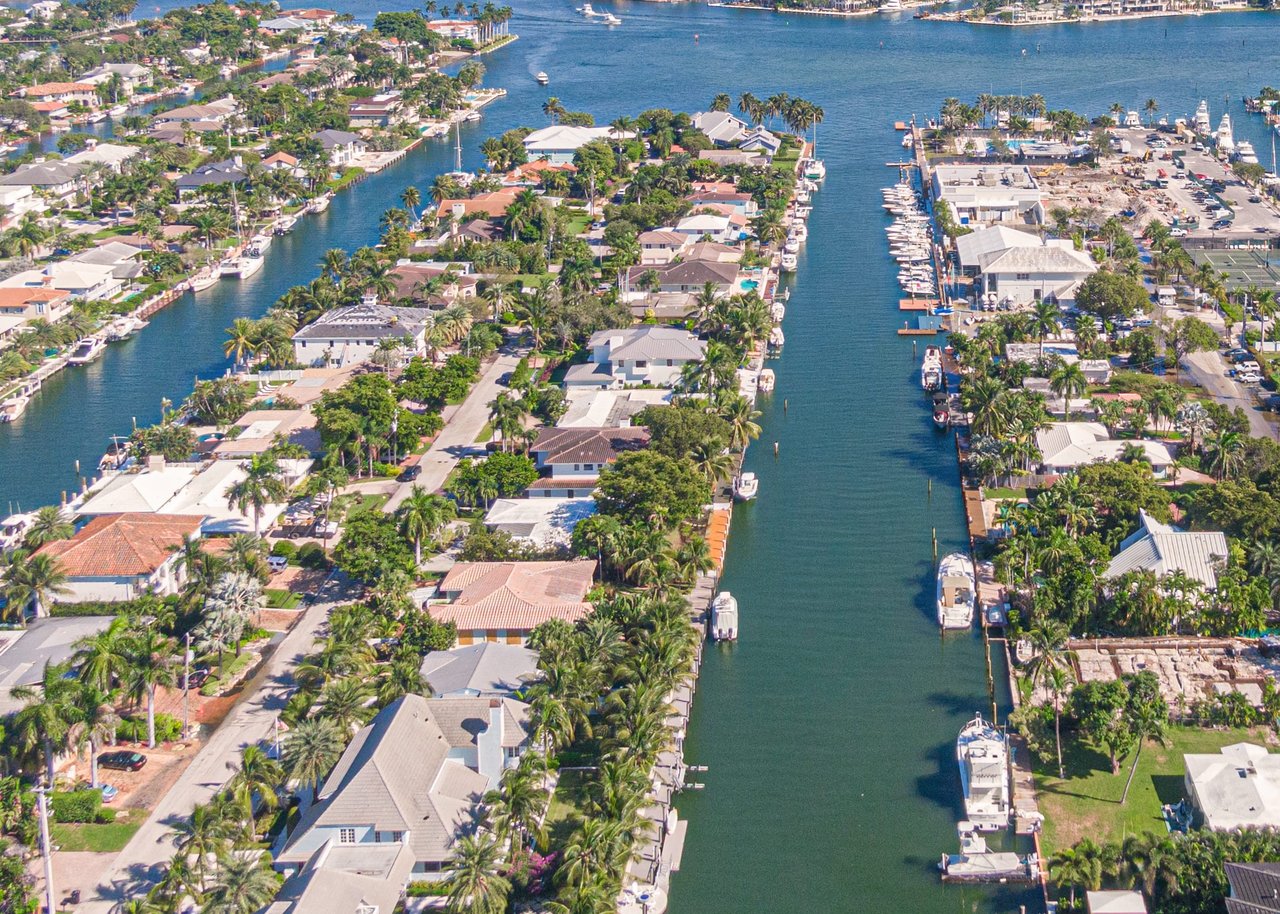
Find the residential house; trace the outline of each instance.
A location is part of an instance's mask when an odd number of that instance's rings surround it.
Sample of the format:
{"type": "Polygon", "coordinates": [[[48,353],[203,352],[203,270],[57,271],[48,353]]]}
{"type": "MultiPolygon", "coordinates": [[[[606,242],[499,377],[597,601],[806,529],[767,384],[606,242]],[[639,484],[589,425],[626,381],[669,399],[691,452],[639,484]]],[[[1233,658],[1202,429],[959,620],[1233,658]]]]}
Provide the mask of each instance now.
{"type": "Polygon", "coordinates": [[[517,188],[507,188],[502,190],[478,194],[472,197],[459,199],[444,199],[437,206],[436,215],[439,220],[453,219],[466,221],[474,218],[497,217],[504,216],[519,192],[517,188]]]}
{"type": "Polygon", "coordinates": [[[694,240],[707,238],[714,242],[727,243],[739,241],[746,237],[746,220],[741,216],[722,213],[702,211],[682,218],[674,226],[673,231],[690,236],[694,240]]]}
{"type": "Polygon", "coordinates": [[[596,331],[589,340],[590,355],[588,363],[569,367],[565,380],[566,387],[623,387],[629,385],[646,385],[672,388],[679,380],[686,364],[703,361],[707,343],[682,328],[645,325],[630,328],[596,331]]]}
{"type": "Polygon", "coordinates": [[[1229,886],[1229,895],[1225,900],[1226,914],[1280,914],[1280,863],[1248,862],[1225,862],[1224,867],[1229,886]]]}
{"type": "Polygon", "coordinates": [[[483,641],[447,650],[431,651],[424,657],[420,671],[431,687],[433,695],[438,698],[473,696],[486,698],[514,696],[541,677],[537,653],[523,646],[493,641],[483,641]]]}
{"type": "Polygon", "coordinates": [[[11,173],[0,176],[0,188],[27,188],[27,195],[33,194],[45,199],[63,203],[70,203],[76,194],[87,187],[83,167],[63,161],[51,161],[22,164],[11,173]]]}
{"type": "Polygon", "coordinates": [[[1242,742],[1223,747],[1218,754],[1184,754],[1185,784],[1188,797],[1199,812],[1205,828],[1220,831],[1232,831],[1244,828],[1280,828],[1280,755],[1270,753],[1262,746],[1242,742]]]}
{"type": "Polygon", "coordinates": [[[297,158],[287,153],[279,151],[263,159],[261,163],[264,168],[270,171],[281,171],[298,176],[302,174],[297,158]]]}
{"type": "Polygon", "coordinates": [[[285,881],[273,901],[262,910],[262,914],[392,914],[397,910],[414,865],[413,849],[406,831],[398,843],[390,842],[366,846],[344,845],[329,841],[296,873],[285,881]]]}
{"type": "Polygon", "coordinates": [[[553,164],[572,163],[578,149],[590,142],[601,140],[612,143],[624,138],[635,137],[633,132],[620,133],[609,127],[590,127],[559,124],[533,131],[524,138],[523,143],[529,160],[544,159],[553,164]]]}
{"type": "Polygon", "coordinates": [[[333,129],[326,129],[313,134],[312,138],[318,141],[326,154],[330,165],[335,168],[345,168],[353,165],[356,159],[367,151],[367,145],[361,137],[354,133],[333,129]]]}
{"type": "Polygon", "coordinates": [[[384,339],[404,339],[407,355],[421,354],[425,349],[426,330],[432,320],[427,309],[394,307],[378,304],[375,296],[369,296],[361,304],[333,309],[299,330],[293,337],[295,359],[304,365],[316,366],[323,365],[342,367],[368,361],[384,339]]]}
{"type": "Polygon", "coordinates": [[[577,172],[576,166],[570,163],[553,163],[545,159],[539,159],[518,165],[502,177],[503,186],[536,186],[541,185],[548,174],[563,174],[568,178],[577,172]]]}
{"type": "Polygon", "coordinates": [[[1088,914],[1148,914],[1142,893],[1135,890],[1103,890],[1101,891],[1087,891],[1086,896],[1086,907],[1088,914]]]}
{"type": "Polygon", "coordinates": [[[490,507],[483,521],[488,528],[506,533],[518,542],[549,550],[567,550],[571,544],[572,533],[578,522],[596,513],[596,504],[593,498],[581,497],[577,498],[542,498],[496,499],[490,507]]]}
{"type": "Polygon", "coordinates": [[[405,117],[400,91],[392,91],[367,98],[357,99],[350,103],[348,112],[351,127],[375,127],[386,128],[401,122],[405,117]]]}
{"type": "Polygon", "coordinates": [[[1188,532],[1157,521],[1140,508],[1139,515],[1139,529],[1120,544],[1119,553],[1112,559],[1103,577],[1114,579],[1130,571],[1150,571],[1160,578],[1180,572],[1199,582],[1209,589],[1216,588],[1217,570],[1226,560],[1229,553],[1225,536],[1220,532],[1188,532]]]}
{"type": "Polygon", "coordinates": [[[234,423],[235,432],[224,437],[213,449],[213,456],[222,459],[245,459],[267,451],[279,440],[304,448],[309,454],[320,455],[323,450],[316,426],[316,418],[308,409],[261,409],[248,411],[234,423]]]}
{"type": "Polygon", "coordinates": [[[247,176],[241,164],[236,158],[203,164],[190,174],[180,176],[174,183],[180,200],[184,199],[211,187],[239,184],[247,180],[247,176]]]}
{"type": "Polygon", "coordinates": [[[677,258],[694,241],[689,234],[666,229],[656,229],[640,233],[637,239],[640,249],[641,258],[640,262],[645,265],[666,264],[677,258]]]}
{"type": "Polygon", "coordinates": [[[20,88],[10,94],[11,97],[19,98],[32,102],[55,102],[66,105],[78,103],[88,106],[95,106],[99,100],[96,87],[90,84],[78,82],[49,82],[20,88]]]}
{"type": "Polygon", "coordinates": [[[782,142],[779,137],[761,126],[755,126],[750,129],[737,145],[738,149],[745,152],[761,155],[770,160],[780,151],[782,142]]]}
{"type": "Polygon", "coordinates": [[[72,603],[95,601],[119,602],[131,600],[145,593],[167,596],[178,592],[185,577],[180,562],[184,543],[199,536],[202,518],[166,516],[148,513],[101,514],[92,519],[71,538],[46,544],[35,553],[55,560],[67,576],[66,593],[60,596],[61,601],[72,603]]]}
{"type": "Polygon", "coordinates": [[[981,227],[955,239],[955,245],[958,259],[963,275],[975,277],[979,276],[990,262],[1014,247],[1039,247],[1043,243],[1040,236],[998,224],[987,227],[981,227]]]}
{"type": "Polygon", "coordinates": [[[480,277],[466,272],[450,264],[403,261],[397,264],[391,278],[395,285],[394,294],[397,300],[409,300],[423,302],[429,306],[446,307],[457,302],[470,300],[476,297],[480,277]]]}
{"type": "Polygon", "coordinates": [[[745,138],[748,132],[748,124],[737,117],[727,112],[712,111],[698,113],[692,116],[693,127],[703,133],[718,147],[734,147],[745,138]]]}
{"type": "Polygon", "coordinates": [[[52,18],[58,14],[61,10],[63,5],[59,0],[38,0],[28,7],[28,11],[35,19],[47,20],[52,18]]]}
{"type": "Polygon", "coordinates": [[[697,158],[709,161],[719,166],[740,165],[755,167],[767,166],[771,160],[766,156],[741,149],[708,149],[699,153],[697,158]]]}
{"type": "Polygon", "coordinates": [[[258,26],[260,30],[275,35],[280,35],[292,32],[301,32],[311,28],[311,23],[298,18],[286,15],[260,21],[258,26]]]}
{"type": "Polygon", "coordinates": [[[669,389],[652,389],[638,388],[623,390],[609,390],[596,388],[572,387],[567,389],[567,409],[557,424],[557,428],[613,428],[630,426],[635,415],[649,406],[669,405],[672,393],[669,389]]]}
{"type": "Polygon", "coordinates": [[[1028,166],[1008,164],[948,165],[935,166],[932,179],[935,198],[947,203],[957,223],[967,225],[973,223],[1044,224],[1045,212],[1038,183],[1028,166]]]}
{"type": "Polygon", "coordinates": [[[196,149],[203,148],[205,136],[212,134],[223,134],[225,128],[220,121],[210,120],[195,120],[152,125],[148,135],[153,140],[196,149]]]}
{"type": "Polygon", "coordinates": [[[616,460],[621,453],[644,449],[648,444],[650,436],[647,429],[640,427],[615,427],[548,428],[541,430],[530,451],[536,465],[545,475],[530,486],[527,492],[529,497],[575,498],[590,495],[595,488],[601,469],[616,460]]]}
{"type": "Polygon", "coordinates": [[[427,609],[435,620],[457,624],[459,644],[464,646],[488,641],[516,645],[524,644],[533,629],[554,618],[573,624],[590,614],[591,604],[584,599],[594,583],[595,561],[578,559],[569,561],[505,562],[459,562],[453,566],[439,585],[439,596],[447,602],[430,604],[427,609]]]}
{"type": "Polygon", "coordinates": [[[386,706],[352,740],[274,859],[277,870],[296,875],[325,848],[338,849],[354,863],[367,856],[380,861],[406,843],[414,859],[410,871],[417,878],[442,875],[456,839],[474,832],[481,819],[481,800],[528,739],[526,706],[500,699],[448,699],[435,702],[409,693],[386,706]],[[475,768],[460,760],[464,754],[476,758],[475,768]],[[470,701],[470,706],[457,706],[458,701],[470,701]]]}
{"type": "Polygon", "coordinates": [[[234,99],[229,96],[221,99],[194,104],[154,113],[152,117],[153,125],[182,124],[187,122],[210,121],[221,124],[237,111],[238,106],[234,99]]]}
{"type": "Polygon", "coordinates": [[[303,20],[318,27],[323,27],[332,24],[339,14],[335,11],[321,8],[306,8],[302,9],[283,11],[286,15],[303,20]]]}
{"type": "Polygon", "coordinates": [[[1009,300],[1018,305],[1025,305],[1041,300],[1064,304],[1073,303],[1080,284],[1097,270],[1097,265],[1088,255],[1069,246],[1046,244],[1032,247],[1012,247],[991,259],[982,272],[982,288],[984,293],[993,293],[1003,300],[1009,300]]]}
{"type": "Polygon", "coordinates": [[[1135,447],[1141,450],[1145,460],[1149,462],[1156,478],[1164,478],[1176,461],[1168,446],[1161,442],[1143,439],[1129,440],[1113,440],[1104,424],[1093,422],[1053,422],[1036,433],[1036,443],[1041,455],[1041,472],[1053,475],[1064,475],[1089,464],[1118,461],[1128,448],[1135,447]]]}
{"type": "Polygon", "coordinates": [[[758,207],[752,195],[744,192],[716,190],[712,191],[696,191],[688,195],[688,199],[697,207],[712,205],[728,207],[734,211],[748,218],[754,217],[758,212],[758,207]]]}
{"type": "Polygon", "coordinates": [[[458,239],[484,243],[501,241],[505,233],[501,224],[491,219],[476,218],[459,225],[455,234],[458,239]]]}
{"type": "Polygon", "coordinates": [[[0,215],[0,229],[8,228],[12,224],[17,222],[19,217],[28,212],[42,212],[49,207],[42,196],[37,195],[33,186],[26,184],[7,186],[0,184],[0,215]]]}
{"type": "Polygon", "coordinates": [[[111,267],[113,277],[127,283],[143,277],[145,273],[145,265],[141,259],[145,249],[117,241],[108,241],[93,248],[81,252],[67,259],[71,262],[111,267]]]}
{"type": "Polygon", "coordinates": [[[0,347],[11,345],[19,334],[24,331],[31,321],[38,319],[57,322],[70,313],[72,297],[67,291],[45,287],[0,287],[0,347]]]}
{"type": "Polygon", "coordinates": [[[712,242],[695,242],[682,252],[681,256],[684,261],[705,261],[736,264],[741,262],[744,253],[741,247],[712,242]]]}
{"type": "Polygon", "coordinates": [[[91,141],[84,149],[65,158],[63,162],[81,167],[82,171],[94,166],[104,166],[117,174],[121,173],[126,162],[142,154],[143,150],[137,146],[91,141]]]}
{"type": "Polygon", "coordinates": [[[455,39],[477,42],[481,39],[478,24],[471,20],[432,19],[427,22],[428,29],[448,42],[455,39]]]}
{"type": "Polygon", "coordinates": [[[95,86],[107,84],[118,77],[122,101],[132,97],[140,87],[149,86],[154,76],[150,68],[137,63],[106,63],[84,73],[77,81],[82,84],[95,86]]]}
{"type": "Polygon", "coordinates": [[[662,293],[684,293],[695,294],[701,292],[707,283],[712,283],[718,295],[728,295],[736,288],[739,270],[737,263],[708,260],[687,260],[663,264],[639,265],[628,268],[626,275],[627,288],[634,291],[638,289],[642,278],[656,273],[656,285],[653,290],[662,293]]]}
{"type": "Polygon", "coordinates": [[[64,291],[72,297],[88,301],[109,300],[119,295],[126,281],[116,277],[114,266],[64,260],[50,263],[41,269],[31,269],[18,273],[0,281],[0,288],[29,289],[51,289],[64,291]]]}
{"type": "Polygon", "coordinates": [[[27,702],[12,697],[12,689],[19,687],[39,687],[46,664],[62,664],[70,661],[76,650],[77,643],[104,630],[112,621],[112,616],[76,616],[78,617],[40,618],[31,620],[24,629],[0,629],[0,719],[19,709],[27,702]]]}

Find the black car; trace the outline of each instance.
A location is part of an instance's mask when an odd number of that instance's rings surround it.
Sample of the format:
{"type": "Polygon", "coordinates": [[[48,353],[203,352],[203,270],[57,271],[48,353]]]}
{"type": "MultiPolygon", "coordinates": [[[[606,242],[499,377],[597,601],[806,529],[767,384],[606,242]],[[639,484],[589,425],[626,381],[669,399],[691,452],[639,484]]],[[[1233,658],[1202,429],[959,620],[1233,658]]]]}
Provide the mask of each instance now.
{"type": "Polygon", "coordinates": [[[147,764],[147,757],[141,753],[122,750],[103,753],[98,758],[98,765],[105,768],[126,771],[139,771],[147,764]]]}
{"type": "Polygon", "coordinates": [[[1222,230],[1229,229],[1232,225],[1232,220],[1222,219],[1213,223],[1211,227],[1212,230],[1222,230]]]}
{"type": "Polygon", "coordinates": [[[416,464],[406,468],[397,477],[398,481],[403,482],[407,482],[412,481],[418,478],[421,472],[421,466],[416,464]]]}

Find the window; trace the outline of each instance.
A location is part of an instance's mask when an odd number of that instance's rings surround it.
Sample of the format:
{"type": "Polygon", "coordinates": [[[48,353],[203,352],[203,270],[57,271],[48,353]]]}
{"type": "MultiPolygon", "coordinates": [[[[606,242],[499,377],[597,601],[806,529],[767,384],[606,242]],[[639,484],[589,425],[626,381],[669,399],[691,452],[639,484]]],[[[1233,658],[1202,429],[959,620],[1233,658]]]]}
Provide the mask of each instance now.
{"type": "Polygon", "coordinates": [[[402,842],[404,833],[401,831],[392,831],[391,834],[391,841],[394,843],[398,843],[402,842]]]}
{"type": "Polygon", "coordinates": [[[1030,279],[1030,275],[1027,273],[1018,273],[1015,278],[1019,281],[1026,281],[1030,279]]]}
{"type": "Polygon", "coordinates": [[[339,828],[339,844],[352,844],[356,843],[356,830],[353,828],[339,828]]]}
{"type": "Polygon", "coordinates": [[[643,360],[637,360],[634,366],[638,369],[642,369],[647,367],[647,361],[643,360]]]}
{"type": "Polygon", "coordinates": [[[669,367],[673,367],[675,363],[673,359],[667,359],[666,362],[666,366],[669,367]]]}

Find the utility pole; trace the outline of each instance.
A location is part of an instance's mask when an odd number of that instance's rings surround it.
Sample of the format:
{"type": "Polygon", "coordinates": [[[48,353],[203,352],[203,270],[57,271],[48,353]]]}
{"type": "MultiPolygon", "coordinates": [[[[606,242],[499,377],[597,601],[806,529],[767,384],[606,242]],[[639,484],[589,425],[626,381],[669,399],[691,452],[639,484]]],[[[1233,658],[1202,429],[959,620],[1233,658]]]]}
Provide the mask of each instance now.
{"type": "Polygon", "coordinates": [[[191,645],[191,634],[189,630],[185,635],[183,694],[183,708],[184,712],[183,723],[183,739],[189,739],[190,735],[189,728],[189,695],[190,663],[192,658],[191,645]]]}
{"type": "Polygon", "coordinates": [[[46,910],[49,914],[53,914],[56,910],[53,877],[52,851],[48,821],[47,796],[49,788],[42,785],[34,790],[37,795],[37,806],[45,880],[46,910]]]}

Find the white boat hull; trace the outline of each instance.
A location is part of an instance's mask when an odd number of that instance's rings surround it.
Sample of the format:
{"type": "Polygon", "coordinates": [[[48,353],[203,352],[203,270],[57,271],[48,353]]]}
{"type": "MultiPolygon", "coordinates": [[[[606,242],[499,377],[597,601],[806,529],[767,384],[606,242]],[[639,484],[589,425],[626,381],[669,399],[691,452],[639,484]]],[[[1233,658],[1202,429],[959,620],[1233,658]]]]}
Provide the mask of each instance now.
{"type": "Polygon", "coordinates": [[[945,557],[939,565],[937,577],[937,594],[936,603],[938,624],[944,629],[957,630],[969,628],[972,624],[976,600],[976,586],[973,563],[969,557],[962,553],[954,553],[945,557]]]}
{"type": "Polygon", "coordinates": [[[738,636],[738,605],[736,600],[728,591],[719,593],[712,602],[710,632],[712,639],[716,641],[736,641],[738,636]]]}

